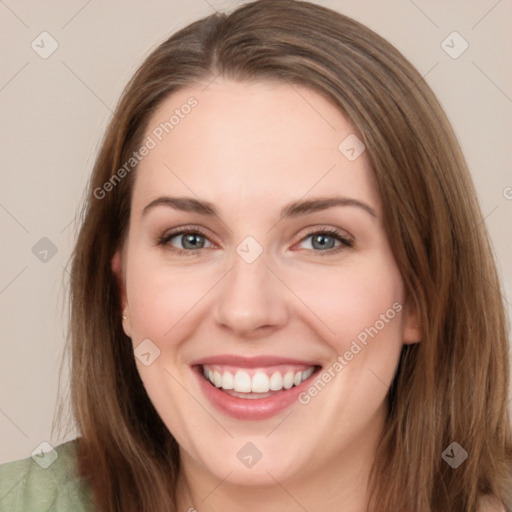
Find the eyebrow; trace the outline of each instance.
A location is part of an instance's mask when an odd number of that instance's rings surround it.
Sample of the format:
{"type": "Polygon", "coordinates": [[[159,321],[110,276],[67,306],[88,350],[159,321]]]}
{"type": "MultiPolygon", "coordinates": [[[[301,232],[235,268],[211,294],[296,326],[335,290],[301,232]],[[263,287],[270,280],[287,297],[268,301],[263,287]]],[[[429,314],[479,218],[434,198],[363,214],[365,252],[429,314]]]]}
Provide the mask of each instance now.
{"type": "MultiPolygon", "coordinates": [[[[377,214],[373,208],[367,204],[356,199],[339,196],[334,197],[322,197],[309,200],[300,200],[292,202],[285,206],[281,211],[280,216],[280,220],[316,212],[335,207],[344,207],[348,206],[360,208],[377,219],[377,214]]],[[[178,210],[196,213],[203,215],[219,217],[218,211],[213,204],[207,201],[186,197],[178,197],[162,196],[150,202],[142,211],[142,216],[144,216],[152,209],[158,206],[166,206],[178,210]]]]}

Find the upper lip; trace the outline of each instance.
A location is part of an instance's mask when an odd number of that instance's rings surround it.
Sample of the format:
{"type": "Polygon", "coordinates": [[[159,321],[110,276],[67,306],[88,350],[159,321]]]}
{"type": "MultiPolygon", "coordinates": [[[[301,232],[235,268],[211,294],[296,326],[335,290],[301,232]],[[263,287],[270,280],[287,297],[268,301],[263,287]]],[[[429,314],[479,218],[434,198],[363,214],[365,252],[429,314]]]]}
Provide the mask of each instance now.
{"type": "Polygon", "coordinates": [[[190,363],[191,366],[198,365],[226,365],[244,368],[258,368],[281,365],[287,364],[290,365],[299,365],[320,366],[318,362],[309,360],[302,360],[273,355],[265,355],[253,357],[247,357],[235,355],[217,355],[198,359],[190,363]]]}

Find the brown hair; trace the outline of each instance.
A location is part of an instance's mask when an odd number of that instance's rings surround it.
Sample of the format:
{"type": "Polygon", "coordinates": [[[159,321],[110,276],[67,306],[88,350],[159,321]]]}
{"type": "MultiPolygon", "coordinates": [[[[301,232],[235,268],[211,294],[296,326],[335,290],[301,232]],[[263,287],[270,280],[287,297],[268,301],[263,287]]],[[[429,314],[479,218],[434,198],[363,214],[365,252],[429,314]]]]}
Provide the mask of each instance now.
{"type": "Polygon", "coordinates": [[[134,169],[100,200],[96,194],[140,145],[151,115],[174,91],[198,83],[207,83],[218,75],[240,81],[275,80],[305,86],[328,98],[354,124],[366,147],[384,204],[385,228],[409,298],[417,307],[424,331],[421,343],[404,346],[397,373],[389,392],[387,424],[372,468],[370,511],[475,511],[480,495],[493,495],[512,508],[512,439],[506,400],[509,380],[507,328],[499,281],[476,194],[457,140],[434,94],[417,71],[390,43],[350,18],[311,3],[289,0],[261,0],[240,7],[229,15],[215,14],[181,29],[152,52],[127,85],[109,125],[93,171],[81,219],[81,228],[72,257],[70,285],[70,333],[72,356],[71,395],[73,413],[79,432],[79,464],[81,473],[90,477],[98,507],[104,512],[176,510],[175,491],[179,465],[178,445],[148,399],[134,361],[133,347],[122,328],[119,284],[111,268],[111,258],[122,244],[129,222],[134,169]],[[455,470],[442,459],[442,452],[455,441],[469,453],[467,460],[455,470]]]}

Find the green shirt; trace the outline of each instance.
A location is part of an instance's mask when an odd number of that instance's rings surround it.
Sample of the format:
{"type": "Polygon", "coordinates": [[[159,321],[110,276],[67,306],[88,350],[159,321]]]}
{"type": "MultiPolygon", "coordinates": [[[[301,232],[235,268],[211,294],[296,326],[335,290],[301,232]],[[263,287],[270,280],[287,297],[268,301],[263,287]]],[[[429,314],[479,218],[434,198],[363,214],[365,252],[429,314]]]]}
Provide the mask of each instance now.
{"type": "Polygon", "coordinates": [[[86,480],[78,478],[76,468],[76,440],[72,440],[55,447],[53,452],[34,456],[0,465],[0,512],[93,512],[95,508],[90,487],[86,480]]]}

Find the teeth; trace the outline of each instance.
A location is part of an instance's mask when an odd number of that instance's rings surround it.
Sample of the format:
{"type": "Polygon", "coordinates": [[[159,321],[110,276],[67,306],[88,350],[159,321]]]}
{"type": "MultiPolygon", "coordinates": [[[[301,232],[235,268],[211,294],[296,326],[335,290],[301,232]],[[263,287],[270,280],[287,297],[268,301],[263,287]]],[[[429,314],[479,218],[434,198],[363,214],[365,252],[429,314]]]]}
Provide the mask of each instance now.
{"type": "Polygon", "coordinates": [[[207,366],[203,366],[203,376],[218,388],[241,393],[267,393],[270,391],[279,391],[283,389],[289,390],[294,386],[298,386],[312,375],[314,371],[314,366],[302,371],[287,371],[283,373],[275,371],[269,376],[264,370],[256,370],[252,377],[246,370],[238,370],[234,372],[208,368],[207,366]]]}
{"type": "Polygon", "coordinates": [[[252,393],[264,393],[269,391],[270,382],[269,378],[266,374],[262,373],[256,373],[252,380],[252,393]]]}
{"type": "Polygon", "coordinates": [[[292,371],[288,371],[284,376],[283,381],[283,387],[288,390],[289,389],[293,386],[294,374],[292,371]]]}
{"type": "Polygon", "coordinates": [[[271,377],[270,380],[270,390],[274,391],[278,391],[282,389],[283,387],[283,379],[281,373],[277,372],[274,372],[271,377]]]}
{"type": "Polygon", "coordinates": [[[303,373],[302,377],[302,381],[304,381],[310,377],[313,374],[314,368],[312,367],[310,368],[304,372],[303,373]]]}
{"type": "Polygon", "coordinates": [[[251,392],[252,385],[251,384],[251,379],[248,373],[244,371],[240,370],[236,372],[234,379],[234,390],[238,392],[251,392]]]}
{"type": "Polygon", "coordinates": [[[228,371],[227,371],[223,373],[222,378],[222,383],[220,387],[221,387],[226,390],[229,390],[234,389],[234,377],[232,373],[228,371]]]}

